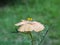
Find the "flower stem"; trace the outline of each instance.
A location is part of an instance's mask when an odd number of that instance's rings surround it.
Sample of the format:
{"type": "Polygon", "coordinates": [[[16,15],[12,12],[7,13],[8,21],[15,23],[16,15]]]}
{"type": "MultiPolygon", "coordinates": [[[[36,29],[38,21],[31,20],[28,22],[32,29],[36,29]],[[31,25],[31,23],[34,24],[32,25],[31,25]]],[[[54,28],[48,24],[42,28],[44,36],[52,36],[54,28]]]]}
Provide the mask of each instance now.
{"type": "Polygon", "coordinates": [[[33,37],[31,33],[31,31],[29,34],[31,38],[32,42],[31,40],[32,44],[33,45],[34,45],[33,37]]]}

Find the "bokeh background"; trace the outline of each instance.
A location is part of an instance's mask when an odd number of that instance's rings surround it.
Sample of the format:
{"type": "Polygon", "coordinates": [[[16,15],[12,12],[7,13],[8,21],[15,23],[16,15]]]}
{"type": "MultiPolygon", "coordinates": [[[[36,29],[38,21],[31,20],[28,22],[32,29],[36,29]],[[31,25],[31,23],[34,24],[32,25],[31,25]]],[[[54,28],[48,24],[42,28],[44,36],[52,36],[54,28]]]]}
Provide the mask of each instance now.
{"type": "MultiPolygon", "coordinates": [[[[0,45],[31,45],[31,39],[29,35],[30,34],[20,33],[13,33],[11,32],[16,32],[16,29],[14,28],[16,28],[14,24],[18,23],[19,22],[24,19],[29,18],[27,17],[32,17],[34,21],[35,20],[38,21],[47,26],[48,28],[48,32],[43,43],[41,44],[44,45],[60,45],[60,19],[59,21],[60,17],[60,0],[1,0],[0,3],[0,45]]],[[[36,38],[36,43],[35,41],[36,44],[34,45],[39,45],[37,44],[41,42],[37,41],[40,40],[43,34],[44,36],[45,32],[46,31],[43,31],[38,33],[32,32],[32,34],[34,38],[35,40],[36,38]]],[[[47,30],[46,28],[45,30],[47,30]]]]}

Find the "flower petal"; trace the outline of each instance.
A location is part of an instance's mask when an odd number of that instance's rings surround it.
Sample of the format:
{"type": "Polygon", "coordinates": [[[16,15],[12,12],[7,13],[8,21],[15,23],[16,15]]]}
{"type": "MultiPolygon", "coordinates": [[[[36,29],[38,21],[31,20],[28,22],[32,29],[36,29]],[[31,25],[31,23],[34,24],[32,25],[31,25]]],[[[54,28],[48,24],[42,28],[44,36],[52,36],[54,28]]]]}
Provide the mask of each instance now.
{"type": "Polygon", "coordinates": [[[42,24],[38,22],[32,22],[35,23],[31,26],[33,26],[33,30],[37,32],[42,31],[44,28],[43,24],[42,24]]]}
{"type": "Polygon", "coordinates": [[[25,32],[32,31],[33,31],[33,29],[31,25],[29,24],[24,24],[26,25],[22,25],[18,30],[18,31],[23,32],[24,32],[27,31],[25,32]]]}

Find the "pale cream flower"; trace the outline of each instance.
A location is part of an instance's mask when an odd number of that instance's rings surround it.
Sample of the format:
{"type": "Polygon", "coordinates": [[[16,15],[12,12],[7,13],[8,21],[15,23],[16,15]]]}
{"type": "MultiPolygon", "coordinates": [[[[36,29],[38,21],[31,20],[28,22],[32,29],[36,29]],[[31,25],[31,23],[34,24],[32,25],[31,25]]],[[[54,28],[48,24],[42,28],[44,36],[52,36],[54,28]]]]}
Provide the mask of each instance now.
{"type": "Polygon", "coordinates": [[[18,30],[18,31],[22,32],[26,32],[33,31],[38,32],[44,30],[45,26],[44,28],[44,25],[36,21],[34,21],[22,20],[23,21],[16,24],[14,25],[16,26],[20,26],[18,30]]]}
{"type": "Polygon", "coordinates": [[[44,28],[45,28],[43,24],[39,23],[40,22],[33,21],[32,24],[33,30],[37,32],[44,30],[44,28]]]}

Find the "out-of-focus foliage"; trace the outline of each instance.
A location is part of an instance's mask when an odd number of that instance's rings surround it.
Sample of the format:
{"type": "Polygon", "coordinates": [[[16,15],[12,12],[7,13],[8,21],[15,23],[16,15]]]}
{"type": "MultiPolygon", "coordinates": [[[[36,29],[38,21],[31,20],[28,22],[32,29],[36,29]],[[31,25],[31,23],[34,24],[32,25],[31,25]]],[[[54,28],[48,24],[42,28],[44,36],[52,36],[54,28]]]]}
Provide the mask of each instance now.
{"type": "MultiPolygon", "coordinates": [[[[34,21],[35,20],[38,21],[44,24],[45,26],[46,24],[49,28],[48,31],[49,29],[48,36],[47,35],[44,41],[45,42],[41,44],[44,45],[60,45],[60,20],[59,22],[60,16],[60,0],[25,0],[27,1],[21,0],[10,0],[6,6],[5,7],[1,7],[0,10],[0,45],[31,45],[31,39],[29,35],[30,34],[20,33],[11,33],[16,31],[15,26],[14,24],[22,20],[22,19],[26,19],[28,17],[32,17],[34,21]],[[11,6],[7,6],[11,4],[12,4],[11,6]]],[[[32,32],[32,34],[35,40],[36,40],[35,44],[36,43],[36,45],[39,45],[37,43],[39,43],[39,41],[43,35],[44,34],[46,33],[43,31],[42,32],[36,33],[32,32]]]]}

